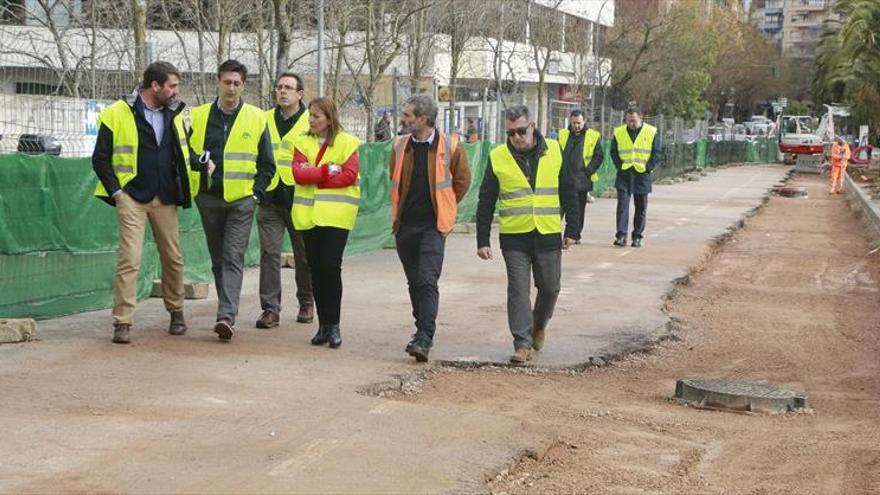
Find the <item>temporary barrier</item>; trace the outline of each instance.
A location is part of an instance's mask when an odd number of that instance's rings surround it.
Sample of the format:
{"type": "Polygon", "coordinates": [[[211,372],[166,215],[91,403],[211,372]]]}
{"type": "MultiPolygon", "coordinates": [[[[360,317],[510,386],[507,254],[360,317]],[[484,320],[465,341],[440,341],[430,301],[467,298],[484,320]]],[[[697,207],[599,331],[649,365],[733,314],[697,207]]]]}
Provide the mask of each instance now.
{"type": "MultiPolygon", "coordinates": [[[[40,155],[9,154],[0,156],[0,317],[48,317],[108,307],[112,304],[112,289],[118,239],[115,209],[92,196],[96,179],[89,160],[40,155]]],[[[368,252],[392,244],[388,157],[391,143],[363,144],[360,149],[361,198],[357,223],[348,243],[346,255],[368,252]]],[[[776,150],[774,141],[744,142],[698,142],[691,144],[674,144],[664,147],[664,163],[656,172],[658,176],[677,175],[692,169],[735,162],[775,162],[776,150]]],[[[192,208],[180,211],[180,235],[187,281],[211,281],[210,261],[197,209],[192,208]]],[[[459,222],[472,222],[475,216],[479,191],[492,143],[465,144],[472,172],[472,185],[459,207],[459,222]]],[[[138,286],[138,298],[149,295],[152,280],[159,277],[160,265],[152,236],[147,229],[138,286]]],[[[614,185],[615,172],[608,152],[609,142],[602,142],[605,157],[595,189],[599,191],[614,185]]],[[[252,266],[259,262],[259,245],[255,219],[245,263],[252,266]]]]}

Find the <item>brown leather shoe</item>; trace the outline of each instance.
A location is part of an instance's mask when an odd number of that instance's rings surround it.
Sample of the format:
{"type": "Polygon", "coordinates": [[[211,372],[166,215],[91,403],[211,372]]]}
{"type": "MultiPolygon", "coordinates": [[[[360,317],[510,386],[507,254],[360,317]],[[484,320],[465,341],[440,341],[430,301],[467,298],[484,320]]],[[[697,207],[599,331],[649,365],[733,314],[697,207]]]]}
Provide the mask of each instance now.
{"type": "Polygon", "coordinates": [[[225,319],[221,319],[216,322],[214,329],[215,333],[217,333],[220,340],[227,341],[231,340],[234,332],[233,328],[233,324],[229,321],[225,319]]]}
{"type": "Polygon", "coordinates": [[[256,322],[256,328],[266,329],[276,327],[279,325],[279,315],[271,310],[265,310],[260,317],[256,322]]]}
{"type": "Polygon", "coordinates": [[[510,362],[513,364],[524,364],[530,360],[530,349],[525,347],[516,349],[514,353],[510,358],[510,362]]]}
{"type": "Polygon", "coordinates": [[[122,344],[130,344],[130,329],[131,325],[124,323],[115,323],[114,326],[114,332],[112,340],[113,343],[122,344]]]}
{"type": "Polygon", "coordinates": [[[299,310],[296,321],[300,323],[311,323],[314,318],[314,305],[309,303],[300,305],[299,310]]]}
{"type": "Polygon", "coordinates": [[[187,332],[187,327],[185,321],[184,314],[182,310],[172,311],[171,310],[170,315],[169,334],[174,335],[183,335],[187,332]]]}
{"type": "Polygon", "coordinates": [[[545,330],[541,329],[533,328],[531,333],[533,344],[532,342],[532,346],[535,351],[540,351],[544,345],[545,335],[545,330]]]}

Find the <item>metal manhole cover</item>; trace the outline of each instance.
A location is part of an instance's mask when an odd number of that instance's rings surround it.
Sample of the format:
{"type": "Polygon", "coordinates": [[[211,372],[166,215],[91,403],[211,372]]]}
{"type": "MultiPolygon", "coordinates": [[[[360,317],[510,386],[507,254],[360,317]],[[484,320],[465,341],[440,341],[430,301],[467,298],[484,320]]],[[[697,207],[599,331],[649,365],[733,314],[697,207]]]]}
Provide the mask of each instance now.
{"type": "Polygon", "coordinates": [[[792,198],[805,198],[808,196],[806,188],[804,187],[785,186],[777,189],[777,191],[780,196],[792,198]]]}
{"type": "Polygon", "coordinates": [[[713,378],[706,379],[686,379],[678,380],[676,384],[675,397],[679,401],[700,407],[728,409],[740,411],[767,412],[783,412],[809,409],[806,395],[779,387],[771,384],[747,382],[713,378]]]}

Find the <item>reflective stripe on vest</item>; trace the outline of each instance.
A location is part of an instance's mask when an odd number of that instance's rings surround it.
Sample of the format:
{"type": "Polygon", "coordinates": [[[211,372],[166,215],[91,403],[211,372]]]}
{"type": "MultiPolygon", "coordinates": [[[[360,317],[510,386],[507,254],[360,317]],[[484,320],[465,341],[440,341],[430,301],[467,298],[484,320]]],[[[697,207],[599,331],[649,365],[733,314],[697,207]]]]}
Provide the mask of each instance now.
{"type": "Polygon", "coordinates": [[[559,196],[559,176],[562,166],[562,154],[557,141],[546,139],[547,149],[538,163],[535,189],[532,188],[507,146],[503,145],[496,147],[490,154],[492,170],[498,180],[500,189],[499,213],[500,221],[500,233],[505,234],[514,234],[527,233],[537,229],[540,234],[562,233],[561,210],[559,196]]]}
{"type": "Polygon", "coordinates": [[[284,136],[280,136],[275,119],[275,112],[279,111],[278,106],[266,111],[266,118],[273,146],[273,152],[276,165],[276,173],[266,191],[274,190],[280,182],[293,187],[294,183],[291,166],[293,155],[294,141],[296,137],[306,134],[309,129],[309,113],[307,109],[303,112],[293,126],[284,136]]]}
{"type": "MultiPolygon", "coordinates": [[[[98,128],[102,123],[111,131],[113,136],[111,165],[121,189],[137,176],[138,166],[137,162],[139,138],[133,111],[127,101],[120,100],[115,102],[100,113],[98,117],[98,128]]],[[[189,169],[189,151],[181,113],[174,117],[172,123],[188,171],[189,169]]],[[[110,196],[99,179],[94,192],[95,196],[102,197],[110,196]]]]}
{"type": "MultiPolygon", "coordinates": [[[[435,182],[434,187],[434,209],[437,219],[437,230],[443,233],[450,233],[454,227],[457,215],[457,200],[453,187],[453,178],[451,172],[451,163],[452,157],[460,142],[459,138],[456,134],[448,135],[436,130],[437,148],[433,170],[435,182]]],[[[392,222],[397,223],[400,197],[399,190],[402,175],[403,163],[406,149],[411,139],[411,133],[395,139],[394,148],[396,161],[392,177],[391,197],[392,213],[392,222]]]]}
{"type": "Polygon", "coordinates": [[[634,143],[630,138],[626,125],[619,126],[615,129],[614,134],[617,144],[618,153],[622,163],[621,170],[626,170],[633,168],[639,173],[643,173],[647,172],[646,165],[650,158],[656,133],[656,128],[644,123],[634,143]]]}
{"type": "MultiPolygon", "coordinates": [[[[585,167],[589,166],[595,151],[595,148],[598,144],[601,138],[601,136],[599,132],[592,129],[586,129],[584,137],[583,156],[585,167]]],[[[560,146],[564,151],[570,134],[569,129],[559,129],[558,134],[560,146]]],[[[591,182],[596,182],[600,179],[597,171],[590,176],[591,182]]]]}
{"type": "MultiPolygon", "coordinates": [[[[354,185],[333,189],[319,189],[315,184],[297,184],[295,188],[291,216],[294,226],[298,230],[307,230],[317,226],[336,227],[352,231],[356,221],[360,198],[359,176],[354,185]]],[[[316,164],[316,159],[321,147],[317,137],[308,134],[299,136],[294,141],[294,153],[298,151],[306,156],[311,167],[329,164],[343,165],[354,154],[358,153],[360,142],[356,136],[341,131],[335,138],[332,146],[328,146],[320,162],[316,164]]]]}
{"type": "MultiPolygon", "coordinates": [[[[245,103],[241,107],[229,132],[223,155],[223,190],[224,200],[230,203],[253,194],[254,179],[257,172],[256,162],[260,140],[266,128],[266,120],[264,112],[256,107],[245,103]]],[[[190,113],[192,124],[192,133],[190,144],[194,152],[200,156],[203,152],[208,120],[212,106],[217,104],[213,102],[194,108],[190,113]]]]}

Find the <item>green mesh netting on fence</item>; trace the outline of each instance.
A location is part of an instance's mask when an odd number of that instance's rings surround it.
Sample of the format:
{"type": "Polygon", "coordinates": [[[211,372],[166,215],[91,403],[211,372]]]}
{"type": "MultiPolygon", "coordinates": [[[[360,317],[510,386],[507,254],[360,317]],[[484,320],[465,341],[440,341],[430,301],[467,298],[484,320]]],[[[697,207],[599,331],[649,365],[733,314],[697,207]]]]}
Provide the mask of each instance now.
{"type": "MultiPolygon", "coordinates": [[[[49,317],[108,307],[112,304],[112,288],[116,259],[117,231],[115,209],[92,196],[96,179],[89,160],[14,154],[0,156],[0,317],[49,317]]],[[[357,223],[348,243],[346,255],[368,252],[392,243],[388,166],[389,143],[363,144],[360,149],[360,165],[362,196],[357,223]]],[[[675,144],[664,147],[664,164],[656,173],[661,176],[677,175],[691,169],[736,162],[773,162],[776,158],[775,142],[713,142],[699,141],[693,144],[675,144]]],[[[180,236],[185,265],[185,279],[195,281],[211,281],[210,261],[197,209],[180,210],[180,236]]],[[[472,171],[472,185],[459,207],[458,221],[471,222],[475,216],[479,189],[492,143],[465,144],[472,171]]],[[[160,266],[152,237],[148,228],[138,282],[138,298],[149,295],[152,280],[158,278],[160,266]]],[[[595,188],[599,192],[614,185],[615,172],[608,152],[609,142],[602,142],[606,153],[595,188]]],[[[246,257],[248,266],[259,262],[259,245],[255,221],[246,257]]],[[[287,252],[290,243],[285,239],[287,252]]]]}

